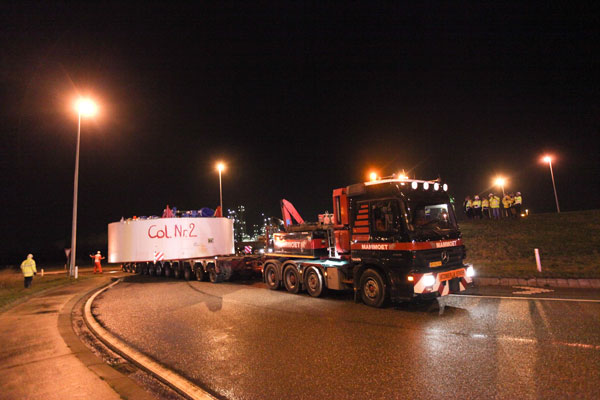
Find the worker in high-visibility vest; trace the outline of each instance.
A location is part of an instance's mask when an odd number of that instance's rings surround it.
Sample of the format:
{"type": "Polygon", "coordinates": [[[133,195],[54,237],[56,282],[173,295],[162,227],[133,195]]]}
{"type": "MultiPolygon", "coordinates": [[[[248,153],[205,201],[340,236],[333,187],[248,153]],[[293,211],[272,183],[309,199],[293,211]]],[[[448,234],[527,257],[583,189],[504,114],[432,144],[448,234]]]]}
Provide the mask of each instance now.
{"type": "Polygon", "coordinates": [[[491,212],[491,217],[494,219],[499,219],[500,217],[500,198],[492,193],[489,193],[489,201],[491,212]]]}
{"type": "Polygon", "coordinates": [[[24,276],[24,288],[30,288],[33,280],[33,276],[37,274],[36,264],[33,258],[33,254],[28,254],[26,259],[21,263],[20,268],[24,276]]]}
{"type": "Polygon", "coordinates": [[[484,196],[482,200],[481,201],[482,214],[484,218],[488,219],[490,218],[489,207],[489,199],[484,196]]]}
{"type": "Polygon", "coordinates": [[[102,256],[100,251],[96,251],[98,252],[94,255],[90,254],[90,257],[94,259],[94,274],[97,273],[97,269],[99,273],[103,273],[102,271],[101,260],[106,258],[102,256]]]}
{"type": "Polygon", "coordinates": [[[464,211],[467,217],[467,218],[471,219],[472,217],[472,202],[469,195],[465,198],[465,202],[463,203],[464,207],[464,211]]]}
{"type": "Polygon", "coordinates": [[[503,196],[502,201],[503,208],[502,212],[502,216],[506,218],[510,217],[511,213],[511,210],[512,200],[509,194],[508,193],[503,196]]]}
{"type": "Polygon", "coordinates": [[[478,195],[476,195],[472,203],[474,218],[479,219],[481,219],[482,214],[481,209],[481,201],[478,195]]]}
{"type": "Polygon", "coordinates": [[[521,216],[522,210],[522,197],[520,192],[517,192],[514,198],[514,202],[513,206],[516,212],[516,216],[517,218],[521,216]]]}

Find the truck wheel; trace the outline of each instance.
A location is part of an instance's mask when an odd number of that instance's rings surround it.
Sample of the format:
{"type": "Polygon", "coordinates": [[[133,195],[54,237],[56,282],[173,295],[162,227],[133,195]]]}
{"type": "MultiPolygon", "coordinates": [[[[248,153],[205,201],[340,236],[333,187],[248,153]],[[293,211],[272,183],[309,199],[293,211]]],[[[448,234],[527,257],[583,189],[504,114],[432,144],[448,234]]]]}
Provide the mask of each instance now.
{"type": "Polygon", "coordinates": [[[187,281],[191,280],[193,276],[192,273],[191,269],[188,267],[184,267],[183,274],[184,279],[187,281]]]}
{"type": "Polygon", "coordinates": [[[155,272],[156,276],[162,276],[163,270],[163,266],[160,264],[156,264],[155,268],[155,272]]]}
{"type": "Polygon", "coordinates": [[[196,278],[199,281],[203,281],[206,279],[206,275],[203,267],[200,263],[196,268],[195,272],[196,278]]]}
{"type": "Polygon", "coordinates": [[[305,273],[305,285],[308,292],[310,296],[315,297],[319,297],[323,295],[326,290],[321,272],[317,268],[313,267],[309,267],[305,273]]]}
{"type": "Polygon", "coordinates": [[[172,276],[172,269],[169,265],[165,266],[164,271],[165,277],[170,278],[168,277],[172,276]]]}
{"type": "Polygon", "coordinates": [[[291,293],[295,294],[299,293],[300,289],[300,276],[298,271],[295,266],[289,266],[284,270],[283,277],[284,285],[287,291],[291,293]]]}
{"type": "Polygon", "coordinates": [[[386,292],[386,287],[384,281],[381,276],[376,270],[368,269],[362,275],[360,279],[360,291],[363,302],[367,305],[378,308],[383,306],[385,302],[387,293],[386,292]]]}
{"type": "Polygon", "coordinates": [[[213,267],[208,269],[208,273],[209,281],[212,283],[219,283],[223,281],[223,277],[219,274],[216,271],[215,267],[213,267]]]}
{"type": "Polygon", "coordinates": [[[154,276],[155,274],[155,266],[151,265],[148,268],[148,273],[150,276],[154,276]]]}
{"type": "Polygon", "coordinates": [[[268,288],[272,290],[276,290],[280,288],[281,281],[277,278],[277,273],[275,265],[271,264],[268,264],[265,268],[264,272],[264,276],[265,284],[266,282],[268,288]]]}
{"type": "Polygon", "coordinates": [[[147,275],[148,273],[147,265],[143,265],[141,268],[141,275],[147,275]]]}
{"type": "Polygon", "coordinates": [[[173,269],[173,275],[175,279],[180,279],[182,275],[181,270],[182,269],[178,266],[173,269]]]}

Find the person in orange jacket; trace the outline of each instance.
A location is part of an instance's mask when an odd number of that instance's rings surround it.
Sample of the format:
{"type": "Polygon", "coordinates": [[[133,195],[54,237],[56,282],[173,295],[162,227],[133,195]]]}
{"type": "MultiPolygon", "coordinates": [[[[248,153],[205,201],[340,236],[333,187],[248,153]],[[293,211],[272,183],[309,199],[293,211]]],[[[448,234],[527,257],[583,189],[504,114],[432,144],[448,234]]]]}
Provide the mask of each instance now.
{"type": "Polygon", "coordinates": [[[90,257],[94,259],[94,274],[97,273],[97,269],[99,273],[103,273],[101,264],[101,260],[106,258],[102,256],[100,251],[96,251],[98,252],[94,255],[90,254],[90,257]]]}

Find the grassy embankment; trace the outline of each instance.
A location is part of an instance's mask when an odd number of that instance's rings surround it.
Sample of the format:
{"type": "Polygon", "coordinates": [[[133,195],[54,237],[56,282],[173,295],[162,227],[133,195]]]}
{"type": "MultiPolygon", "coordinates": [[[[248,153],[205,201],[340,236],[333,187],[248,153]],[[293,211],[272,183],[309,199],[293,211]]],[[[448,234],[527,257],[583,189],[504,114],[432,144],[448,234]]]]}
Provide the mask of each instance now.
{"type": "Polygon", "coordinates": [[[515,220],[503,220],[497,221],[483,220],[463,221],[460,226],[467,251],[467,262],[474,263],[478,276],[491,277],[541,277],[564,278],[600,278],[600,210],[532,215],[528,217],[515,220]],[[537,272],[534,251],[535,247],[539,249],[542,267],[542,273],[537,272]]]}
{"type": "MultiPolygon", "coordinates": [[[[4,311],[8,305],[22,298],[50,288],[57,287],[63,285],[76,283],[75,279],[71,279],[64,274],[47,274],[43,278],[39,272],[33,279],[32,287],[28,289],[24,289],[24,278],[20,271],[11,268],[9,269],[0,270],[0,312],[4,311]]],[[[78,281],[85,279],[89,279],[89,277],[80,275],[78,281]]]]}

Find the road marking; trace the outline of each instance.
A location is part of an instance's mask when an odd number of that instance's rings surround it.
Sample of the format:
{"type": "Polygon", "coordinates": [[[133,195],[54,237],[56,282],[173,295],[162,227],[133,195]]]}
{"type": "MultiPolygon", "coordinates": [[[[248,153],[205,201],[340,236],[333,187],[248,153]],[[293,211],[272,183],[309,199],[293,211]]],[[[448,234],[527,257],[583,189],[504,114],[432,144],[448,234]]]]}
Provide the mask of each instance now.
{"type": "Polygon", "coordinates": [[[521,289],[521,291],[513,292],[513,294],[527,295],[530,294],[538,294],[542,293],[553,292],[553,290],[536,287],[522,286],[513,286],[513,288],[520,289],[521,289]]]}
{"type": "Polygon", "coordinates": [[[562,301],[579,302],[583,302],[600,303],[600,300],[594,299],[583,299],[561,298],[555,298],[533,297],[529,297],[507,296],[501,296],[479,295],[473,295],[451,294],[448,296],[457,297],[480,298],[502,299],[525,300],[532,300],[555,301],[562,301]]]}
{"type": "Polygon", "coordinates": [[[527,338],[507,336],[503,335],[497,336],[492,336],[484,334],[471,334],[470,336],[475,339],[485,339],[506,341],[527,344],[549,343],[553,345],[557,345],[564,346],[580,348],[595,350],[600,350],[600,345],[596,345],[583,343],[579,343],[567,342],[552,340],[546,342],[533,338],[527,338]]]}

